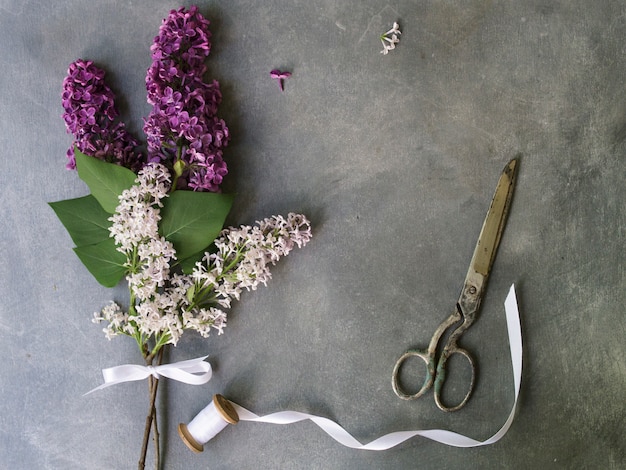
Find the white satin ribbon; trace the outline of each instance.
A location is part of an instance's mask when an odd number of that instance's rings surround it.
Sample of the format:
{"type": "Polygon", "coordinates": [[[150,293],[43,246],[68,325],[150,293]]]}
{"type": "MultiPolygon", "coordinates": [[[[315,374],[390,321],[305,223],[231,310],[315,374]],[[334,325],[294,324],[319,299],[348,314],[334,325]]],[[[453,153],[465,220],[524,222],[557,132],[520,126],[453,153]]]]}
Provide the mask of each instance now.
{"type": "Polygon", "coordinates": [[[124,382],[143,380],[151,375],[156,378],[165,377],[188,384],[199,385],[206,383],[211,379],[212,375],[211,365],[204,361],[208,356],[173,363],[154,366],[149,366],[129,364],[112,367],[102,370],[104,380],[103,384],[86,393],[86,395],[110,386],[124,382]]]}
{"type": "Polygon", "coordinates": [[[514,419],[521,381],[522,359],[522,342],[520,321],[514,285],[512,285],[505,301],[505,308],[514,380],[514,392],[515,400],[511,411],[504,425],[492,436],[483,442],[450,431],[438,429],[394,432],[383,436],[372,441],[367,444],[362,444],[338,424],[326,418],[294,411],[286,411],[260,416],[236,404],[231,402],[239,415],[240,421],[246,421],[276,424],[289,424],[308,419],[312,421],[339,443],[350,448],[366,450],[386,450],[398,445],[416,436],[421,436],[446,445],[457,447],[474,447],[483,446],[495,443],[503,437],[510,427],[514,419]]]}

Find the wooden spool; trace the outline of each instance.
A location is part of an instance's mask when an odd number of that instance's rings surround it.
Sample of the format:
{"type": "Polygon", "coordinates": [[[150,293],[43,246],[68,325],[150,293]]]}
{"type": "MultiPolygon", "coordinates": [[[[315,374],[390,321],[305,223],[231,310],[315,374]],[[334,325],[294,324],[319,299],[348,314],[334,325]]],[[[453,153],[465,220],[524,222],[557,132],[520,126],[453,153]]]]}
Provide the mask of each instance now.
{"type": "MultiPolygon", "coordinates": [[[[218,393],[213,396],[213,404],[223,420],[230,424],[235,424],[239,421],[239,417],[236,411],[228,400],[218,393]]],[[[198,443],[193,436],[189,433],[187,425],[181,422],[178,426],[178,431],[179,435],[188,448],[197,453],[201,453],[203,450],[203,444],[198,443]]]]}

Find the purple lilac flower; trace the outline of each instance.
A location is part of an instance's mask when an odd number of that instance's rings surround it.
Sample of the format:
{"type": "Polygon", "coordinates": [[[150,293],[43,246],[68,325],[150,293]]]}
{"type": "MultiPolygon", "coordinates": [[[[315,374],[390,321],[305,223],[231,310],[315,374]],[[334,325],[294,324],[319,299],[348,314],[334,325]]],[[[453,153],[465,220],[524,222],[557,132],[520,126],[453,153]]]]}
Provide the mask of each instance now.
{"type": "Polygon", "coordinates": [[[229,131],[224,121],[215,115],[222,98],[218,81],[204,82],[203,77],[207,69],[204,62],[210,51],[210,39],[209,22],[198,11],[197,7],[193,6],[188,9],[173,10],[163,22],[151,48],[153,62],[146,75],[147,101],[154,107],[143,125],[147,138],[149,161],[162,163],[178,172],[177,188],[217,192],[228,170],[221,151],[229,142],[229,131]]]}
{"type": "Polygon", "coordinates": [[[283,72],[277,69],[273,69],[275,70],[270,71],[270,77],[277,80],[281,91],[284,91],[284,81],[285,79],[290,77],[292,73],[288,72],[283,72]]]}
{"type": "Polygon", "coordinates": [[[143,164],[144,156],[136,151],[138,143],[127,131],[123,122],[114,122],[119,114],[114,104],[115,96],[111,89],[104,82],[105,72],[90,61],[80,59],[70,64],[63,83],[62,104],[65,111],[63,115],[66,124],[67,132],[73,134],[75,141],[67,152],[68,162],[66,166],[70,169],[75,169],[74,146],[87,155],[94,156],[103,160],[121,165],[136,171],[140,169],[143,164]]]}

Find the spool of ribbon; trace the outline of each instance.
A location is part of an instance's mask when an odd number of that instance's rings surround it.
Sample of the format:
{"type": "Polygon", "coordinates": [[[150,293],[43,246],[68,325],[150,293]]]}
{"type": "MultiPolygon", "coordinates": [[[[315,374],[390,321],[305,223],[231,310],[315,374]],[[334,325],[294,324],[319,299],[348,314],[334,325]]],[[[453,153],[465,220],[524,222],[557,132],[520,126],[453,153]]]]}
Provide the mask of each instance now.
{"type": "Polygon", "coordinates": [[[154,366],[149,366],[129,364],[112,367],[102,370],[105,383],[84,394],[86,395],[110,386],[124,382],[142,380],[151,375],[158,379],[161,376],[185,383],[195,385],[200,385],[208,382],[212,376],[212,369],[209,363],[204,361],[208,356],[173,363],[154,366]]]}
{"type": "Polygon", "coordinates": [[[206,407],[187,425],[183,423],[179,424],[178,429],[178,433],[185,444],[193,451],[198,453],[203,451],[203,445],[214,437],[220,432],[229,424],[236,424],[239,420],[238,414],[233,407],[232,403],[226,399],[221,395],[218,394],[213,396],[212,402],[206,407]]]}
{"type": "Polygon", "coordinates": [[[195,452],[201,452],[205,444],[219,433],[230,423],[245,421],[279,424],[289,424],[309,419],[339,443],[350,448],[365,450],[386,450],[396,446],[416,436],[421,436],[446,445],[457,447],[475,447],[488,445],[497,442],[506,434],[514,419],[521,381],[522,359],[522,342],[519,315],[514,285],[512,285],[505,301],[505,309],[514,380],[514,405],[504,425],[492,436],[484,441],[480,441],[446,430],[438,429],[394,432],[383,436],[365,444],[361,443],[338,424],[327,418],[294,411],[284,411],[263,416],[259,416],[244,408],[225,399],[220,395],[216,395],[211,403],[196,416],[189,425],[179,424],[179,433],[186,445],[195,452]]]}

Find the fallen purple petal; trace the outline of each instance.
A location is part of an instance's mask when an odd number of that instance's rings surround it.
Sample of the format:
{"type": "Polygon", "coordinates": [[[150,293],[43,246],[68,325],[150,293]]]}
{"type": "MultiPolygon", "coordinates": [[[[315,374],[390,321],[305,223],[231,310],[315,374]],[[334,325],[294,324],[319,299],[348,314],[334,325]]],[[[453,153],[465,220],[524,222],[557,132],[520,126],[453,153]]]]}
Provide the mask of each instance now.
{"type": "Polygon", "coordinates": [[[291,76],[291,72],[283,72],[277,69],[273,69],[275,70],[270,71],[270,77],[274,79],[277,79],[281,91],[284,91],[284,79],[288,78],[291,76]]]}

